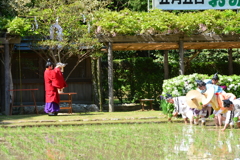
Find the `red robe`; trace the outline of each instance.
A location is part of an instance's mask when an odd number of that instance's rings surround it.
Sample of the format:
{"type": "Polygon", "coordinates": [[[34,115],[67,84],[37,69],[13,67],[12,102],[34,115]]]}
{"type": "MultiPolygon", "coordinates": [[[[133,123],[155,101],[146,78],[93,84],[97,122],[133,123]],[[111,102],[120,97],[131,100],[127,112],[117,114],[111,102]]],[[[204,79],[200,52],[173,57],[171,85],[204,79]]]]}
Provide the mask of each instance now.
{"type": "Polygon", "coordinates": [[[52,70],[46,69],[44,73],[45,89],[45,102],[48,103],[54,102],[58,104],[59,104],[60,100],[60,99],[57,88],[58,89],[63,89],[61,88],[66,87],[66,83],[62,74],[60,68],[55,68],[52,70]]]}

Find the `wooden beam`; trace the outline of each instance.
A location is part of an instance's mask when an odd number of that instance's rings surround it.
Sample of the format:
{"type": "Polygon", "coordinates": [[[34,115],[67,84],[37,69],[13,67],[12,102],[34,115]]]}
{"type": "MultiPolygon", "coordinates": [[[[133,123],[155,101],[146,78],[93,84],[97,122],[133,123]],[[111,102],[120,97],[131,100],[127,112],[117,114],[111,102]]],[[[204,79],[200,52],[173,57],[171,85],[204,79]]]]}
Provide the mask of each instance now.
{"type": "MultiPolygon", "coordinates": [[[[163,43],[112,43],[112,50],[115,51],[137,50],[168,50],[179,49],[179,43],[172,42],[166,43],[161,42],[163,43]]],[[[184,42],[184,44],[183,48],[187,50],[194,49],[219,49],[236,48],[240,48],[240,42],[184,42]]]]}

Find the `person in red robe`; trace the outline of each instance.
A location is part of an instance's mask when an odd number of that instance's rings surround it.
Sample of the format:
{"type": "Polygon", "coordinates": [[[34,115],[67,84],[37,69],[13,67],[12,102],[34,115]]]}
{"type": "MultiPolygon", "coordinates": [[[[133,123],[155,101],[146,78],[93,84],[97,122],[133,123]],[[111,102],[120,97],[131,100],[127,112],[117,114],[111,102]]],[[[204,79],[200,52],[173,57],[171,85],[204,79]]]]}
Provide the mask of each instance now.
{"type": "Polygon", "coordinates": [[[62,89],[62,88],[66,87],[66,83],[59,67],[54,67],[53,63],[52,63],[49,58],[46,64],[46,69],[44,73],[45,91],[45,106],[44,111],[49,114],[48,115],[52,116],[53,115],[57,115],[60,109],[59,102],[60,104],[60,98],[58,93],[58,89],[62,89]]]}

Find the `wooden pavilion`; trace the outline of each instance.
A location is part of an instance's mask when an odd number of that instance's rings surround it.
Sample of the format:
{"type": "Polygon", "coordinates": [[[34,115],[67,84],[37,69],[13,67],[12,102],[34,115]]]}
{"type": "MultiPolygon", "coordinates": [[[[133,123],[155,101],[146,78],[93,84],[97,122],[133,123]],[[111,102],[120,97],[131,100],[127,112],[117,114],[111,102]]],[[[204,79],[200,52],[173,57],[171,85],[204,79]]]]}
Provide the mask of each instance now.
{"type": "MultiPolygon", "coordinates": [[[[214,33],[200,33],[198,34],[189,35],[181,34],[175,34],[153,35],[133,35],[135,36],[123,35],[111,36],[99,35],[97,36],[100,42],[104,43],[107,47],[108,57],[108,68],[109,100],[109,112],[114,111],[113,100],[113,56],[112,52],[115,51],[140,50],[164,50],[164,72],[166,78],[168,75],[168,50],[179,49],[179,74],[182,75],[184,74],[184,50],[195,49],[225,49],[240,48],[240,34],[223,34],[219,35],[214,33]]],[[[229,65],[232,66],[232,54],[233,53],[229,52],[229,65]]]]}
{"type": "MultiPolygon", "coordinates": [[[[240,48],[240,34],[228,35],[219,35],[212,33],[202,33],[189,36],[191,35],[177,34],[151,35],[136,35],[132,36],[126,35],[108,36],[104,35],[97,35],[99,42],[104,43],[107,48],[108,56],[108,68],[109,100],[109,110],[110,112],[114,110],[113,101],[113,56],[112,52],[115,51],[140,50],[164,50],[164,73],[166,78],[168,75],[168,50],[172,50],[175,49],[179,50],[179,74],[184,74],[184,50],[193,49],[225,49],[240,48]]],[[[5,94],[8,95],[9,89],[9,77],[7,76],[9,71],[8,67],[9,61],[8,54],[9,56],[9,44],[19,43],[21,39],[17,39],[5,37],[0,39],[0,46],[4,47],[5,53],[5,83],[7,84],[5,87],[5,94]]],[[[8,114],[9,97],[5,95],[5,108],[8,114]]],[[[232,62],[231,57],[231,53],[229,53],[229,66],[232,62]]]]}

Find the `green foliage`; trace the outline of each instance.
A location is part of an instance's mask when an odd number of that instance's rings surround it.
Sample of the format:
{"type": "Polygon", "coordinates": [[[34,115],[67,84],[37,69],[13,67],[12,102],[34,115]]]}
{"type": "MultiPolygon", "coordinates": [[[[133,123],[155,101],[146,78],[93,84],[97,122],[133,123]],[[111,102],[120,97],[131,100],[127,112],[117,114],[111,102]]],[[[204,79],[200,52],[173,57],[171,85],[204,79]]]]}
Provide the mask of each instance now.
{"type": "MultiPolygon", "coordinates": [[[[170,94],[175,97],[176,96],[184,96],[186,95],[188,91],[197,89],[197,85],[195,81],[198,80],[211,79],[212,77],[205,74],[201,74],[193,73],[195,74],[186,75],[182,75],[166,80],[164,80],[163,85],[163,90],[162,95],[170,94]]],[[[222,86],[227,86],[227,88],[226,92],[228,93],[232,93],[237,97],[239,97],[240,95],[240,76],[236,75],[229,76],[223,75],[219,75],[219,85],[222,86]]]]}
{"type": "Polygon", "coordinates": [[[125,8],[127,8],[133,11],[147,11],[147,7],[148,9],[147,4],[148,6],[147,1],[137,0],[112,0],[112,1],[108,6],[109,9],[119,11],[125,8]]]}
{"type": "Polygon", "coordinates": [[[0,30],[6,30],[7,29],[6,25],[8,24],[8,19],[3,17],[0,17],[0,30]]]}
{"type": "MultiPolygon", "coordinates": [[[[34,18],[36,18],[38,25],[38,29],[34,29],[33,36],[38,37],[32,46],[34,50],[44,47],[50,49],[45,52],[46,54],[42,57],[51,57],[54,62],[55,63],[60,61],[64,62],[73,55],[77,55],[80,60],[80,56],[86,54],[86,50],[87,48],[89,53],[99,53],[103,45],[99,42],[95,35],[94,31],[91,29],[91,25],[94,11],[100,8],[105,6],[107,1],[100,2],[96,0],[92,1],[91,0],[75,1],[76,0],[64,1],[53,0],[49,1],[43,0],[35,4],[33,8],[29,12],[25,12],[25,16],[30,20],[32,24],[35,24],[34,18]],[[53,35],[50,40],[50,28],[53,33],[53,35]],[[62,34],[59,34],[61,29],[62,34]]],[[[93,54],[90,56],[95,57],[93,56],[99,57],[100,54],[93,54]]]]}
{"type": "Polygon", "coordinates": [[[95,19],[93,24],[98,34],[112,35],[121,34],[125,35],[148,34],[165,34],[178,33],[191,35],[194,34],[199,34],[203,32],[214,32],[218,34],[240,34],[239,21],[240,23],[240,13],[237,13],[231,10],[226,10],[222,11],[216,10],[210,10],[190,12],[182,12],[178,14],[177,13],[164,11],[158,9],[150,11],[149,13],[145,12],[135,12],[128,9],[121,10],[120,12],[105,10],[107,9],[103,9],[95,12],[95,19]]]}
{"type": "Polygon", "coordinates": [[[168,103],[165,99],[162,98],[164,97],[160,98],[159,105],[160,103],[160,108],[164,114],[168,116],[168,117],[172,117],[173,115],[172,114],[174,110],[174,105],[172,103],[168,103]]]}
{"type": "Polygon", "coordinates": [[[9,19],[4,17],[0,17],[0,31],[4,31],[9,34],[11,35],[15,35],[24,36],[28,35],[31,30],[31,25],[29,21],[27,19],[16,17],[12,19],[9,19]]]}
{"type": "Polygon", "coordinates": [[[1,0],[0,3],[0,13],[3,13],[1,14],[7,17],[14,17],[18,15],[22,15],[24,13],[28,12],[31,7],[35,5],[35,3],[39,3],[37,2],[41,0],[1,0]]]}
{"type": "Polygon", "coordinates": [[[238,122],[239,118],[238,120],[238,117],[234,117],[233,120],[235,123],[238,122]]]}
{"type": "MultiPolygon", "coordinates": [[[[135,102],[140,99],[147,98],[152,99],[156,99],[160,95],[162,86],[163,76],[163,67],[161,64],[153,62],[152,58],[146,57],[139,57],[135,58],[118,59],[115,58],[113,67],[114,71],[114,94],[119,100],[122,104],[124,97],[127,102],[135,102]]],[[[105,60],[102,65],[103,75],[102,74],[103,82],[103,86],[104,90],[103,93],[106,93],[108,87],[107,78],[107,65],[105,60]]],[[[130,56],[133,53],[129,53],[130,56]]],[[[104,96],[107,97],[107,95],[104,96]]]]}
{"type": "Polygon", "coordinates": [[[28,33],[31,31],[31,27],[32,27],[30,23],[27,19],[19,18],[20,17],[15,17],[15,18],[10,21],[10,19],[8,22],[6,26],[7,30],[7,33],[15,35],[25,36],[29,34],[28,33]]]}
{"type": "Polygon", "coordinates": [[[216,116],[213,114],[212,114],[208,117],[212,119],[216,116]]]}
{"type": "Polygon", "coordinates": [[[163,77],[163,67],[162,65],[158,63],[154,63],[152,58],[144,57],[139,57],[135,59],[135,67],[134,71],[135,79],[135,88],[139,88],[137,94],[135,95],[135,99],[144,98],[156,98],[161,92],[161,88],[163,77]]]}

